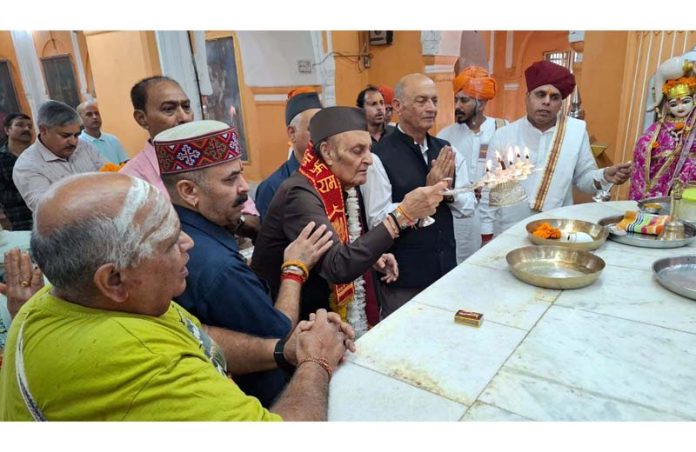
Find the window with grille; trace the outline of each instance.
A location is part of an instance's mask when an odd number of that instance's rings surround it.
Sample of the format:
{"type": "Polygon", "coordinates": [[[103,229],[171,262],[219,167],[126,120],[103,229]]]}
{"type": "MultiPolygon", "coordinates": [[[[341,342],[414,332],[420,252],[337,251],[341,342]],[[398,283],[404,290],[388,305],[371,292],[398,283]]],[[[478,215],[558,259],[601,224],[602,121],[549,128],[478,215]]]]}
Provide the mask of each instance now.
{"type": "Polygon", "coordinates": [[[553,51],[549,52],[544,52],[544,59],[546,60],[567,68],[570,68],[570,51],[553,51]]]}

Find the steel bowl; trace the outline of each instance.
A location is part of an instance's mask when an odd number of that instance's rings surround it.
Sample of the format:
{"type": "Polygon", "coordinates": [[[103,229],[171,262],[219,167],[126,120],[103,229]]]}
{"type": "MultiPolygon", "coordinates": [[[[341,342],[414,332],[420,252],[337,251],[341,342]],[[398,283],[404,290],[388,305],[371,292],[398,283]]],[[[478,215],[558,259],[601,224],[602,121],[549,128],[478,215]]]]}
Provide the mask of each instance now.
{"type": "Polygon", "coordinates": [[[618,215],[604,218],[599,221],[599,224],[608,228],[610,232],[609,239],[623,244],[639,247],[650,248],[657,248],[661,249],[676,248],[689,245],[696,239],[696,225],[688,222],[684,222],[684,230],[685,236],[683,239],[665,240],[656,235],[652,235],[628,232],[624,235],[617,234],[611,231],[611,227],[613,227],[623,219],[624,215],[618,215]]]}
{"type": "Polygon", "coordinates": [[[666,288],[678,294],[688,298],[696,300],[696,255],[681,256],[659,259],[653,263],[653,270],[658,281],[662,285],[666,288]]]}
{"type": "Polygon", "coordinates": [[[513,250],[505,256],[512,274],[524,282],[537,286],[552,289],[571,289],[585,287],[596,281],[605,266],[604,260],[587,251],[555,246],[528,246],[513,250]]]}
{"type": "Polygon", "coordinates": [[[527,224],[526,227],[530,241],[537,245],[560,246],[580,250],[595,250],[604,244],[609,235],[609,230],[601,225],[580,220],[570,219],[540,219],[527,224]],[[548,223],[552,226],[561,230],[561,238],[557,239],[543,239],[532,234],[542,223],[548,223]]]}
{"type": "Polygon", "coordinates": [[[638,206],[639,210],[648,213],[652,214],[669,215],[671,210],[671,197],[656,197],[654,198],[646,198],[638,201],[638,206]]]}

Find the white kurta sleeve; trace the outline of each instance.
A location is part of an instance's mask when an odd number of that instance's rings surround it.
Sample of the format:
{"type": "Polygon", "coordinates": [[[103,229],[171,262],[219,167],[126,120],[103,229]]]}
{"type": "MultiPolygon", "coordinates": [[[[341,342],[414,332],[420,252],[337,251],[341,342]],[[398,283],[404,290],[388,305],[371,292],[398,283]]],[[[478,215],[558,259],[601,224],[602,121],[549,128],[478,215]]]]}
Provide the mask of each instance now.
{"type": "MultiPolygon", "coordinates": [[[[454,196],[454,201],[449,205],[454,217],[458,218],[471,217],[474,213],[477,202],[474,193],[470,192],[468,193],[460,193],[454,196]]],[[[471,183],[468,176],[468,170],[466,162],[461,153],[458,152],[456,148],[452,147],[455,155],[455,181],[454,188],[461,188],[471,183]]]]}
{"type": "MultiPolygon", "coordinates": [[[[494,225],[499,212],[499,208],[490,206],[489,201],[490,189],[484,186],[479,206],[479,211],[481,219],[481,234],[493,234],[494,230],[494,225]]],[[[500,128],[492,136],[489,143],[486,160],[491,160],[497,163],[495,156],[495,149],[502,149],[500,128]]]]}
{"type": "Polygon", "coordinates": [[[594,193],[596,190],[593,183],[594,180],[598,180],[602,185],[603,189],[608,188],[609,183],[604,177],[604,170],[598,168],[590,146],[588,134],[584,130],[584,135],[575,169],[573,175],[573,184],[580,190],[586,193],[594,193]]]}
{"type": "Polygon", "coordinates": [[[392,187],[385,169],[380,159],[376,154],[372,154],[373,164],[368,168],[367,181],[361,188],[364,203],[368,229],[378,225],[384,220],[388,213],[394,210],[399,203],[392,203],[392,187]]]}

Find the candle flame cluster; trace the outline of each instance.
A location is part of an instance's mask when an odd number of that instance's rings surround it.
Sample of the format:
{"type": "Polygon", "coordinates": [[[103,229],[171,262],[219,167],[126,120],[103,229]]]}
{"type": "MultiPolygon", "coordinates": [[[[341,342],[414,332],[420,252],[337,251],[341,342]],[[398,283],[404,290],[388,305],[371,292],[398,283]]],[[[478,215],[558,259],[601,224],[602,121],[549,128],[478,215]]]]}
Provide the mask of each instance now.
{"type": "Polygon", "coordinates": [[[532,172],[535,166],[531,164],[528,148],[524,147],[524,159],[522,153],[518,146],[507,148],[506,157],[504,160],[499,150],[495,151],[496,158],[495,169],[493,169],[493,164],[491,159],[486,161],[485,172],[482,182],[486,185],[496,185],[510,181],[518,181],[525,180],[532,172]]]}

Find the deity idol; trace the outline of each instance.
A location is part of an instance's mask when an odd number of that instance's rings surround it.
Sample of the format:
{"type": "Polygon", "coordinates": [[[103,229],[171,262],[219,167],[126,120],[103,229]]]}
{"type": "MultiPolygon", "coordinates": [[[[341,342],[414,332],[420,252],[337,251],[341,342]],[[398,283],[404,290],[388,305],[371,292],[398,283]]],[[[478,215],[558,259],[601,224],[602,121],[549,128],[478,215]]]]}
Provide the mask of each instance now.
{"type": "Polygon", "coordinates": [[[693,63],[672,58],[659,67],[658,73],[663,76],[667,73],[672,76],[661,78],[664,82],[661,87],[655,86],[664,96],[661,103],[662,107],[658,112],[659,119],[649,127],[636,143],[633,155],[634,168],[631,176],[630,199],[637,200],[647,198],[668,196],[673,183],[678,179],[686,184],[696,182],[696,131],[693,126],[696,121],[696,112],[694,108],[694,95],[696,91],[696,78],[693,73],[693,63]],[[681,74],[674,76],[675,63],[681,64],[681,74]]]}

